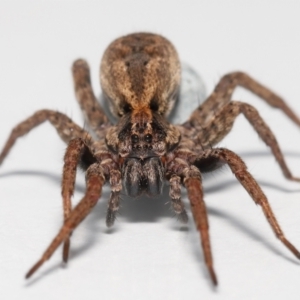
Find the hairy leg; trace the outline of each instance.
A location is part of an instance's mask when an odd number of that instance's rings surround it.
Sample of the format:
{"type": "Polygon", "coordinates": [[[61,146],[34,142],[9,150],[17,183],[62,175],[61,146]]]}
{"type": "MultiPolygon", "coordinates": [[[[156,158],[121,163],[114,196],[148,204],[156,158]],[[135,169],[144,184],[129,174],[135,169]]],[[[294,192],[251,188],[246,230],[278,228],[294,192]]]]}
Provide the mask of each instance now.
{"type": "Polygon", "coordinates": [[[96,204],[101,195],[102,187],[105,181],[103,170],[99,164],[92,164],[88,169],[86,175],[86,184],[87,186],[85,195],[78,205],[74,208],[58,233],[44,253],[41,258],[29,271],[26,275],[26,278],[28,278],[47,260],[51,257],[54,252],[62,242],[66,240],[72,232],[79,224],[89,213],[96,204]]]}
{"type": "MultiPolygon", "coordinates": [[[[170,181],[170,197],[176,199],[180,198],[180,188],[178,188],[178,183],[182,181],[187,190],[188,195],[194,220],[196,224],[196,227],[200,234],[202,247],[206,265],[212,281],[214,285],[217,285],[217,278],[214,271],[213,265],[213,261],[210,244],[208,220],[205,203],[203,199],[203,193],[200,170],[192,164],[196,164],[196,156],[193,151],[185,148],[189,143],[185,143],[185,137],[182,142],[175,151],[170,153],[165,157],[166,161],[165,174],[166,179],[170,181]]],[[[202,169],[208,170],[212,169],[207,165],[212,163],[211,159],[201,163],[202,169]]]]}
{"type": "Polygon", "coordinates": [[[246,74],[241,72],[235,72],[223,76],[218,84],[215,88],[213,93],[209,96],[205,102],[201,105],[192,113],[191,118],[183,125],[187,128],[191,128],[195,127],[198,131],[209,122],[216,112],[231,100],[232,93],[237,86],[241,86],[257,95],[267,102],[271,107],[277,108],[281,110],[295,123],[300,127],[300,119],[295,114],[290,107],[286,104],[284,100],[269,89],[262,85],[252,78],[246,74]]]}
{"type": "Polygon", "coordinates": [[[247,170],[246,165],[238,155],[227,149],[221,148],[214,149],[205,150],[202,155],[199,156],[195,163],[201,163],[201,159],[205,160],[210,157],[215,158],[228,165],[233,173],[249,194],[251,196],[255,203],[261,206],[265,216],[276,236],[299,260],[300,258],[300,252],[296,249],[294,245],[287,240],[274,214],[266,197],[258,184],[252,176],[247,170]]]}
{"type": "Polygon", "coordinates": [[[190,200],[193,215],[196,225],[197,229],[200,233],[201,238],[201,242],[205,260],[206,265],[213,283],[217,286],[217,278],[213,266],[213,260],[211,250],[210,240],[209,235],[209,229],[207,213],[205,203],[203,199],[203,191],[201,181],[201,176],[199,170],[194,166],[192,166],[183,170],[183,178],[184,184],[187,190],[189,200],[190,200]]]}
{"type": "Polygon", "coordinates": [[[48,120],[56,129],[58,133],[64,142],[68,143],[71,139],[76,138],[82,138],[86,140],[92,140],[89,134],[76,124],[69,118],[65,115],[61,113],[50,110],[40,110],[35,113],[30,117],[19,124],[13,129],[0,155],[0,164],[1,164],[18,138],[23,136],[31,130],[42,123],[48,120]]]}
{"type": "Polygon", "coordinates": [[[188,216],[185,209],[184,205],[181,200],[181,180],[180,176],[174,175],[169,179],[170,186],[169,195],[171,199],[171,205],[173,210],[178,217],[181,222],[186,224],[188,220],[188,216]]]}
{"type": "MultiPolygon", "coordinates": [[[[71,209],[71,197],[73,193],[76,174],[76,170],[81,154],[83,147],[85,147],[84,140],[92,142],[90,136],[81,128],[77,125],[68,117],[61,113],[49,110],[42,110],[35,113],[34,115],[17,125],[12,131],[0,155],[0,163],[2,163],[17,139],[27,133],[34,128],[47,120],[53,125],[64,142],[69,143],[64,159],[64,164],[62,184],[62,194],[63,202],[64,220],[68,219],[71,209]]],[[[69,237],[67,237],[64,244],[63,255],[63,260],[66,262],[68,258],[70,243],[69,237]]]]}
{"type": "Polygon", "coordinates": [[[120,192],[122,188],[121,173],[119,170],[111,170],[110,175],[110,180],[111,190],[110,198],[108,203],[108,207],[106,217],[106,223],[107,227],[111,227],[114,223],[116,218],[116,215],[119,209],[120,205],[120,192]]]}
{"type": "Polygon", "coordinates": [[[261,117],[256,109],[251,105],[241,102],[231,101],[224,106],[199,132],[196,138],[196,143],[201,144],[205,149],[208,146],[217,144],[220,141],[229,133],[237,116],[241,113],[245,116],[263,141],[269,146],[281,169],[285,177],[290,180],[296,181],[300,181],[300,178],[297,178],[292,175],[286,163],[283,155],[276,139],[274,135],[268,126],[261,117]]]}
{"type": "MultiPolygon", "coordinates": [[[[62,181],[62,196],[63,202],[64,222],[66,222],[70,216],[72,209],[71,197],[73,196],[76,176],[77,167],[80,162],[83,152],[89,152],[89,155],[93,155],[88,147],[85,143],[83,139],[79,138],[74,138],[76,139],[71,140],[67,148],[64,158],[64,163],[62,181]]],[[[67,236],[64,242],[63,251],[63,261],[66,262],[68,261],[69,252],[70,244],[70,238],[71,237],[67,236]]]]}
{"type": "Polygon", "coordinates": [[[85,118],[88,123],[90,128],[94,131],[99,138],[104,138],[105,134],[105,129],[110,123],[108,119],[97,100],[94,94],[91,86],[90,73],[89,67],[86,61],[81,59],[77,59],[73,64],[72,70],[73,74],[74,84],[76,96],[82,110],[85,118]]]}

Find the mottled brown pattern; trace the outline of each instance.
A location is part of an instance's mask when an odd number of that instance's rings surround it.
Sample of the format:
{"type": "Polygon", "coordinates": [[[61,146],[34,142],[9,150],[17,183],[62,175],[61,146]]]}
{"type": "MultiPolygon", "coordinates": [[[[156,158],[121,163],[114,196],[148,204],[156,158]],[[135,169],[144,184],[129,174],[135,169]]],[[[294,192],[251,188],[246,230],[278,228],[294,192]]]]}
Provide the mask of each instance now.
{"type": "Polygon", "coordinates": [[[12,130],[10,135],[0,155],[0,164],[1,164],[18,138],[23,136],[27,134],[31,130],[45,121],[49,121],[55,128],[63,141],[67,143],[72,139],[80,137],[84,139],[89,140],[90,138],[89,134],[84,130],[76,124],[69,118],[65,115],[61,113],[49,110],[40,110],[24,121],[19,124],[12,130]]]}
{"type": "Polygon", "coordinates": [[[234,90],[238,85],[252,92],[268,103],[272,107],[280,109],[285,114],[295,123],[300,126],[300,119],[285,102],[284,100],[269,89],[259,83],[248,75],[244,73],[240,72],[233,72],[222,77],[220,81],[215,88],[213,93],[208,97],[206,101],[193,112],[191,117],[189,121],[185,123],[185,126],[193,126],[197,128],[204,126],[216,113],[220,109],[227,103],[231,101],[231,97],[234,90]]]}
{"type": "MultiPolygon", "coordinates": [[[[64,159],[64,163],[62,181],[62,194],[63,202],[64,222],[66,222],[71,214],[72,208],[71,197],[73,196],[76,176],[77,167],[81,159],[82,154],[85,148],[89,148],[84,143],[83,139],[79,138],[75,138],[70,141],[65,154],[64,159]]],[[[71,238],[67,237],[64,242],[63,251],[63,261],[66,262],[68,261],[69,252],[70,244],[70,239],[71,238]]]]}
{"type": "Polygon", "coordinates": [[[187,223],[188,219],[188,215],[187,214],[183,203],[181,200],[181,180],[180,176],[174,175],[169,179],[170,186],[169,195],[171,199],[171,202],[172,208],[174,212],[182,223],[187,223]]]}
{"type": "Polygon", "coordinates": [[[57,235],[49,246],[44,253],[42,257],[29,271],[26,275],[26,278],[29,278],[44,262],[50,258],[59,245],[69,237],[72,232],[77,226],[88,214],[91,210],[96,204],[101,195],[102,187],[104,183],[104,176],[103,171],[98,164],[92,164],[88,169],[86,175],[87,186],[86,189],[86,193],[84,197],[72,211],[69,216],[65,221],[63,226],[57,235]]]}
{"type": "Polygon", "coordinates": [[[277,238],[299,259],[300,259],[300,254],[298,250],[285,238],[284,234],[279,225],[277,221],[269,203],[266,197],[258,184],[252,176],[247,170],[247,168],[245,164],[240,157],[233,152],[227,149],[221,148],[216,149],[208,150],[206,155],[218,158],[219,159],[228,165],[233,173],[249,194],[256,204],[261,206],[266,218],[274,232],[277,238]]]}
{"type": "Polygon", "coordinates": [[[168,40],[161,36],[148,33],[138,33],[122,37],[112,42],[105,52],[101,64],[100,78],[103,91],[110,101],[113,108],[113,112],[118,116],[123,116],[128,110],[132,110],[144,108],[157,108],[158,113],[163,115],[170,111],[170,102],[174,99],[174,95],[178,90],[180,79],[180,65],[177,53],[174,47],[168,40]]]}
{"type": "Polygon", "coordinates": [[[74,87],[76,96],[81,108],[82,112],[84,113],[85,119],[87,123],[92,130],[97,136],[99,138],[104,138],[106,131],[105,129],[110,125],[111,125],[107,117],[104,113],[95,96],[91,86],[90,73],[88,65],[86,61],[80,59],[75,61],[72,69],[74,81],[74,87]]]}
{"type": "Polygon", "coordinates": [[[256,204],[260,205],[277,238],[300,260],[300,253],[286,238],[275,217],[266,197],[240,157],[231,151],[223,148],[212,148],[229,133],[237,116],[243,114],[264,142],[270,147],[286,178],[295,181],[300,179],[293,176],[287,166],[275,136],[254,107],[243,102],[231,101],[232,94],[236,86],[241,86],[253,92],[272,106],[280,109],[299,126],[300,120],[280,97],[244,73],[236,72],[224,76],[206,101],[193,112],[190,119],[182,125],[170,125],[166,118],[178,94],[180,78],[180,66],[178,56],[174,47],[168,40],[158,35],[147,33],[137,33],[122,37],[112,42],[105,52],[101,64],[101,83],[105,98],[109,101],[113,114],[119,119],[115,125],[110,122],[97,101],[92,89],[88,64],[82,59],[75,61],[72,69],[76,96],[91,131],[91,135],[63,114],[49,110],[40,110],[13,129],[0,155],[1,164],[17,139],[45,121],[49,121],[55,128],[62,139],[68,146],[65,154],[62,181],[62,193],[64,218],[62,227],[39,261],[31,268],[25,277],[29,277],[48,259],[63,242],[63,260],[68,261],[71,233],[86,216],[96,204],[101,194],[102,186],[106,183],[110,184],[111,190],[105,223],[109,227],[113,225],[120,206],[120,196],[122,192],[134,198],[144,193],[153,198],[162,192],[164,182],[168,181],[171,208],[181,222],[186,223],[188,217],[181,198],[181,186],[186,188],[196,226],[199,232],[206,266],[214,285],[217,285],[217,277],[214,270],[209,233],[208,218],[204,200],[201,176],[203,172],[210,172],[226,164],[256,204]],[[71,197],[73,196],[77,165],[86,171],[86,192],[79,204],[72,209],[71,197]]]}
{"type": "Polygon", "coordinates": [[[186,168],[183,170],[184,176],[184,184],[188,192],[188,196],[190,200],[192,212],[196,223],[197,229],[200,233],[202,245],[203,252],[206,264],[211,278],[214,285],[217,285],[217,278],[213,266],[213,261],[212,256],[209,236],[208,229],[209,229],[207,213],[205,204],[203,200],[203,192],[201,180],[201,175],[199,170],[194,166],[189,167],[191,168],[186,168]]]}

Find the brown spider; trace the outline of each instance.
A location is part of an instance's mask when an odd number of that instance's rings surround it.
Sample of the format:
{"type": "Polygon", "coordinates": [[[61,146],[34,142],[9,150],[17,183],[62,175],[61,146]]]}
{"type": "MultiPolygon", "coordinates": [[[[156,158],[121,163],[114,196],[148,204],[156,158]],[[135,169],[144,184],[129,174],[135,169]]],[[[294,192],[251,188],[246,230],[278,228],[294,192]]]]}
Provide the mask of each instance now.
{"type": "Polygon", "coordinates": [[[51,110],[40,110],[14,128],[11,133],[0,155],[1,164],[16,140],[38,125],[47,120],[55,127],[62,140],[68,144],[64,159],[62,189],[64,224],[41,258],[26,274],[27,279],[49,258],[62,242],[63,244],[63,260],[67,263],[70,244],[70,234],[89,213],[96,204],[101,195],[102,186],[109,181],[111,190],[106,219],[107,227],[112,226],[119,208],[121,190],[131,197],[136,197],[144,193],[153,197],[160,194],[165,180],[169,182],[169,192],[172,208],[182,222],[187,222],[187,214],[181,199],[181,185],[185,186],[191,205],[193,216],[200,234],[205,261],[213,283],[217,285],[217,278],[214,271],[208,229],[208,221],[201,181],[201,173],[213,171],[226,163],[239,181],[251,196],[255,203],[260,205],[277,238],[300,260],[300,253],[285,237],[274,215],[266,197],[240,157],[228,149],[222,148],[212,148],[229,133],[237,116],[242,112],[261,138],[270,147],[286,179],[296,181],[300,179],[293,176],[287,166],[275,137],[256,109],[249,104],[230,100],[236,86],[242,86],[260,97],[273,107],[280,109],[299,126],[300,120],[280,97],[244,73],[236,72],[224,76],[206,101],[195,110],[188,121],[181,125],[170,125],[166,118],[178,96],[180,79],[180,64],[176,50],[168,40],[158,35],[147,33],[136,33],[119,38],[112,42],[105,52],[102,60],[100,79],[103,93],[114,116],[118,118],[117,124],[112,124],[99,105],[91,87],[88,63],[81,59],[74,62],[73,73],[76,95],[89,127],[95,135],[96,139],[65,115],[51,110]],[[71,200],[73,193],[76,174],[76,169],[79,164],[86,172],[86,194],[76,207],[72,209],[71,200]]]}

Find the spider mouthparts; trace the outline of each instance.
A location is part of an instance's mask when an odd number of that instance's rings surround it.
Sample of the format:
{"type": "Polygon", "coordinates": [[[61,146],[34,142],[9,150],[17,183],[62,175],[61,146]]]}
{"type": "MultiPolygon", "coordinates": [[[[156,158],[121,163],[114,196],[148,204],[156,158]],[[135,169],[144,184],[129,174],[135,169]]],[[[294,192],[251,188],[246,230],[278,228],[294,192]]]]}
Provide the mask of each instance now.
{"type": "Polygon", "coordinates": [[[149,159],[154,158],[159,158],[159,156],[152,154],[154,155],[148,155],[144,154],[146,155],[129,155],[128,158],[131,159],[136,159],[141,161],[142,162],[149,159]]]}
{"type": "Polygon", "coordinates": [[[144,193],[150,196],[156,196],[162,193],[163,184],[164,178],[164,169],[161,161],[159,157],[147,157],[147,159],[143,160],[139,158],[129,158],[124,162],[122,173],[125,193],[129,196],[136,197],[144,193]]]}

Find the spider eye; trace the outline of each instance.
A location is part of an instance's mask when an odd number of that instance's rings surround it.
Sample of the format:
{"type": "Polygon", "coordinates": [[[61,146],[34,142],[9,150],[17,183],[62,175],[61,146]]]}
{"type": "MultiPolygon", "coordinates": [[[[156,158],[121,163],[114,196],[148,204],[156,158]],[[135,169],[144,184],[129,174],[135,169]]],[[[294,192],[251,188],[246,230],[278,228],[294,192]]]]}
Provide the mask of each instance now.
{"type": "Polygon", "coordinates": [[[144,139],[147,143],[151,143],[152,141],[152,135],[150,134],[146,134],[144,139]]]}
{"type": "Polygon", "coordinates": [[[158,111],[159,106],[158,101],[156,98],[153,98],[150,102],[150,109],[153,111],[158,111]]]}
{"type": "Polygon", "coordinates": [[[134,134],[131,136],[131,139],[132,143],[136,143],[140,140],[139,139],[138,135],[134,134]]]}
{"type": "Polygon", "coordinates": [[[128,113],[132,111],[132,107],[130,106],[131,105],[126,102],[123,106],[123,109],[124,113],[128,113]]]}

